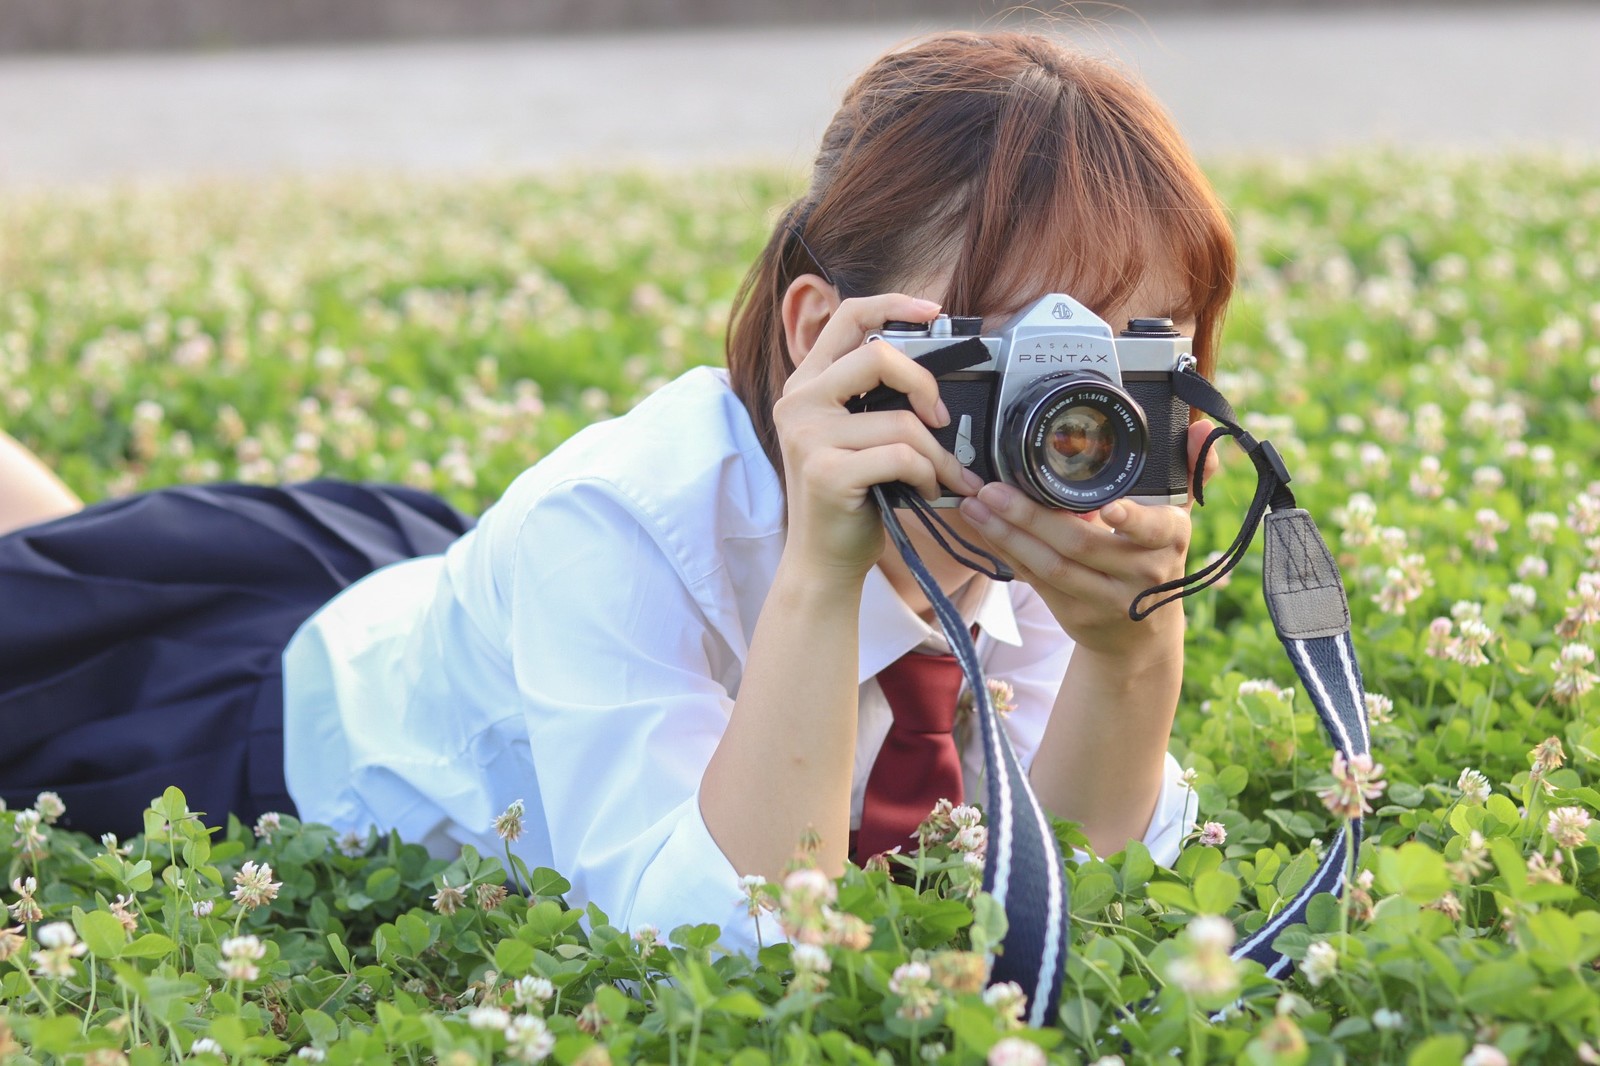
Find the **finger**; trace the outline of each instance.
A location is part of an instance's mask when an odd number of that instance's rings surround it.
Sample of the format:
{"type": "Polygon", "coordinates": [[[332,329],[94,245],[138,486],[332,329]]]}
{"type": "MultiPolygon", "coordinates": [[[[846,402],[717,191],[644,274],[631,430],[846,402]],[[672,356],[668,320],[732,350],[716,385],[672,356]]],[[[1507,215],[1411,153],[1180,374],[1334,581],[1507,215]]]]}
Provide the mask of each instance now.
{"type": "Polygon", "coordinates": [[[869,332],[879,329],[888,321],[903,321],[926,322],[934,318],[940,309],[937,303],[899,293],[890,293],[874,296],[843,300],[829,318],[805,357],[796,367],[795,375],[801,375],[802,381],[815,377],[842,356],[860,347],[869,332]]]}
{"type": "Polygon", "coordinates": [[[927,369],[891,345],[880,340],[863,346],[839,358],[807,387],[820,390],[830,404],[841,405],[881,384],[907,395],[913,410],[928,424],[939,428],[949,423],[949,410],[942,409],[937,380],[927,369]]]}
{"type": "Polygon", "coordinates": [[[911,485],[928,501],[937,500],[941,494],[935,464],[907,442],[895,442],[858,451],[841,453],[849,457],[838,464],[838,486],[853,493],[863,493],[877,485],[898,481],[911,485]]]}
{"type": "MultiPolygon", "coordinates": [[[[1187,466],[1191,487],[1194,480],[1194,466],[1200,450],[1208,436],[1216,429],[1216,424],[1209,419],[1202,418],[1193,423],[1189,428],[1187,439],[1187,466]]],[[[1220,450],[1214,447],[1208,455],[1201,482],[1203,487],[1220,468],[1220,450]]]]}
{"type": "Polygon", "coordinates": [[[882,411],[851,414],[845,418],[828,420],[824,445],[858,451],[893,443],[906,443],[917,449],[934,467],[938,482],[962,496],[974,495],[984,484],[980,477],[961,465],[955,456],[939,444],[916,414],[909,411],[882,411]]]}
{"type": "Polygon", "coordinates": [[[1160,504],[1141,504],[1126,500],[1117,500],[1101,509],[1099,513],[1105,524],[1119,536],[1143,549],[1171,549],[1187,550],[1191,526],[1186,508],[1160,504]]]}
{"type": "Polygon", "coordinates": [[[1048,586],[1080,600],[1095,601],[1118,595],[1119,584],[1113,577],[1089,564],[1086,557],[1069,556],[1027,531],[1006,521],[993,512],[978,506],[978,498],[963,501],[961,511],[992,550],[1015,571],[1019,579],[1036,586],[1048,586]]]}

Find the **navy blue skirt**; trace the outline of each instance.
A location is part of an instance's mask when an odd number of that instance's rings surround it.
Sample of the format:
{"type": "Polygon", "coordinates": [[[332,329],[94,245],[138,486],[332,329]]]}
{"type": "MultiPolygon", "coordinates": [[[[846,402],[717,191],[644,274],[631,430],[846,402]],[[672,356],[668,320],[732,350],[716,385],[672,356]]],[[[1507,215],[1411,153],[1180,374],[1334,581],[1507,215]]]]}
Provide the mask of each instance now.
{"type": "Polygon", "coordinates": [[[294,814],[283,773],[281,653],[300,624],[344,587],[388,563],[442,551],[474,521],[430,494],[402,487],[321,481],[283,487],[238,485],[180,486],[104,503],[0,537],[0,796],[13,809],[31,805],[42,790],[59,792],[67,808],[60,825],[97,835],[110,831],[127,838],[142,830],[142,810],[169,785],[178,785],[209,824],[224,825],[230,812],[249,823],[266,810],[294,814]]]}

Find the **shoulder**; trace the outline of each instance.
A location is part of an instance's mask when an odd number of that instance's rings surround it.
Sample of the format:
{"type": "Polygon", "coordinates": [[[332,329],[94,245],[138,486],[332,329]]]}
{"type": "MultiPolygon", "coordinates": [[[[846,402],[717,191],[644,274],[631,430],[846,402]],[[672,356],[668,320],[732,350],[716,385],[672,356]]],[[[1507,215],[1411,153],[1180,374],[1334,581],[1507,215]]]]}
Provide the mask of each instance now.
{"type": "Polygon", "coordinates": [[[654,392],[627,414],[581,430],[514,482],[480,522],[479,537],[513,550],[515,541],[549,515],[586,515],[594,520],[597,550],[605,550],[606,532],[632,536],[637,530],[611,529],[620,522],[642,527],[690,581],[721,567],[721,545],[731,539],[760,539],[781,531],[785,517],[779,477],[761,448],[747,413],[720,368],[695,368],[654,392]]]}

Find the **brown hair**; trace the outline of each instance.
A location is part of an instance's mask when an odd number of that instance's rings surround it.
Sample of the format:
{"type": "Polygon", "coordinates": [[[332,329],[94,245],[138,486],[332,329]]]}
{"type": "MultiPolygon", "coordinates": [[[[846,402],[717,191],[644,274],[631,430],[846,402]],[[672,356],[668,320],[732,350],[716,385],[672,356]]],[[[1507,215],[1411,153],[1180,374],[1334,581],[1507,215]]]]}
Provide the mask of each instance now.
{"type": "Polygon", "coordinates": [[[727,359],[733,388],[750,413],[765,452],[782,471],[772,410],[791,368],[781,316],[781,299],[794,277],[821,272],[847,296],[875,295],[946,263],[954,266],[942,309],[951,314],[993,315],[1051,291],[1065,291],[1098,313],[1131,297],[1152,269],[1176,268],[1177,305],[1154,312],[1196,321],[1195,352],[1201,373],[1209,375],[1234,275],[1234,242],[1222,206],[1166,113],[1148,91],[1106,60],[1090,57],[1049,38],[1021,32],[939,34],[885,54],[854,82],[823,138],[807,193],[782,213],[765,248],[741,286],[727,336],[727,359]]]}

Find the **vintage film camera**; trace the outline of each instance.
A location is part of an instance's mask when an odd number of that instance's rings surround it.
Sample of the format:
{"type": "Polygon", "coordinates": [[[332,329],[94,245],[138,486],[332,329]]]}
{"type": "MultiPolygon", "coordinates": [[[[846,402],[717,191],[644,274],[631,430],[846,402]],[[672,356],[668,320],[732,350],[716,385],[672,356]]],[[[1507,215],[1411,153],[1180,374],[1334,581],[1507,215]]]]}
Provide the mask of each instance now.
{"type": "MultiPolygon", "coordinates": [[[[982,333],[982,318],[940,316],[930,323],[889,322],[867,339],[881,338],[913,359],[973,337],[988,351],[988,360],[940,376],[938,388],[953,418],[949,426],[932,431],[940,444],[986,481],[1003,481],[1048,507],[1087,513],[1125,495],[1143,503],[1184,503],[1188,499],[1186,441],[1191,407],[1173,394],[1173,373],[1195,366],[1190,339],[1179,334],[1168,318],[1136,318],[1117,336],[1105,322],[1068,295],[1054,294],[1041,298],[991,334],[982,333]]],[[[866,410],[909,406],[897,392],[851,406],[866,410]]],[[[954,506],[961,498],[948,491],[934,506],[954,506]]]]}

